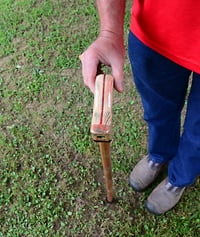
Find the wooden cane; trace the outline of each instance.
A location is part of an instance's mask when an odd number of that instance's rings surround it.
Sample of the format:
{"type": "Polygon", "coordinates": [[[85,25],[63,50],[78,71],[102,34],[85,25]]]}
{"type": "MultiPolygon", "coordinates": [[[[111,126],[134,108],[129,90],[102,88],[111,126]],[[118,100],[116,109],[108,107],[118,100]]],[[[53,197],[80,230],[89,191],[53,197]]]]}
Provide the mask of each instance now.
{"type": "Polygon", "coordinates": [[[90,132],[91,132],[93,140],[100,143],[99,144],[102,161],[107,193],[107,201],[112,204],[113,198],[112,177],[111,158],[110,151],[111,133],[111,129],[112,107],[112,102],[113,82],[113,78],[111,75],[107,75],[101,74],[96,77],[95,88],[94,101],[93,114],[90,132]]]}

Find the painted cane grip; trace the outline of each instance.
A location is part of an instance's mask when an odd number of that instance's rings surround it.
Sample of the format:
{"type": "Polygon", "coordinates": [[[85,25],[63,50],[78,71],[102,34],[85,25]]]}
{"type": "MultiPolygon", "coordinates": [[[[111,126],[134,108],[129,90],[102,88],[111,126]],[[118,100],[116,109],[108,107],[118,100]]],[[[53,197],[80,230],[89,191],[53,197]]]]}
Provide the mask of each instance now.
{"type": "Polygon", "coordinates": [[[96,77],[95,87],[94,102],[92,121],[91,127],[90,131],[92,135],[94,141],[101,142],[107,142],[111,141],[111,127],[112,111],[112,107],[113,85],[113,77],[110,75],[101,74],[96,77]]]}

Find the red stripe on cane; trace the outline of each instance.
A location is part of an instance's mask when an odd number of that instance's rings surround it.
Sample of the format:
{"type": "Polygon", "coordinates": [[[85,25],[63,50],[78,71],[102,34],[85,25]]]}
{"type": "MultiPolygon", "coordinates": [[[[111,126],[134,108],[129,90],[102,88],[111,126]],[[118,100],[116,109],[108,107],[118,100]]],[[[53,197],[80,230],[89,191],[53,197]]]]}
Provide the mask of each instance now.
{"type": "Polygon", "coordinates": [[[103,86],[102,91],[103,89],[102,94],[102,102],[101,111],[100,124],[104,123],[103,122],[103,118],[104,106],[104,102],[105,88],[105,81],[106,75],[104,75],[103,82],[103,86]]]}

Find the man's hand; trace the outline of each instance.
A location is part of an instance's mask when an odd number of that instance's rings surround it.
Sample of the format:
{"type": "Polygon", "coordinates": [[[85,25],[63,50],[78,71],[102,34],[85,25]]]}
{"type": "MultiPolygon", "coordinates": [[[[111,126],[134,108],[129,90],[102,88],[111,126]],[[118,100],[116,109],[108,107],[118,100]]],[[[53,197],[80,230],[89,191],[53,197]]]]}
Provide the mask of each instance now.
{"type": "Polygon", "coordinates": [[[81,55],[82,67],[82,72],[85,85],[87,85],[94,94],[95,80],[96,76],[98,73],[97,68],[100,63],[110,66],[112,70],[112,75],[114,78],[114,87],[118,92],[122,92],[123,90],[122,84],[123,80],[123,75],[124,55],[125,51],[123,42],[123,38],[115,34],[115,33],[103,31],[99,36],[96,41],[92,43],[86,51],[81,55]]]}
{"type": "Polygon", "coordinates": [[[123,40],[123,26],[125,7],[125,0],[96,0],[101,25],[100,30],[100,34],[96,41],[90,45],[88,49],[81,55],[82,66],[82,70],[84,82],[90,89],[94,94],[95,80],[96,76],[98,73],[97,69],[100,63],[110,66],[112,70],[112,75],[114,78],[114,87],[118,92],[122,92],[123,88],[122,86],[123,76],[124,54],[125,52],[123,40]]]}

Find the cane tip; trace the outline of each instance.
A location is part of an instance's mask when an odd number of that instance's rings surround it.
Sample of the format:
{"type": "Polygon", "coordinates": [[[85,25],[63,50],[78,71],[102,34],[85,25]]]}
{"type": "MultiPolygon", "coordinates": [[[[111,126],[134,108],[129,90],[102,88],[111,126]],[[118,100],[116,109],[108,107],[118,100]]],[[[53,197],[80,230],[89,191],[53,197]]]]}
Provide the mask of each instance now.
{"type": "Polygon", "coordinates": [[[113,204],[115,200],[112,198],[113,199],[108,199],[106,196],[106,203],[109,204],[113,204]]]}

